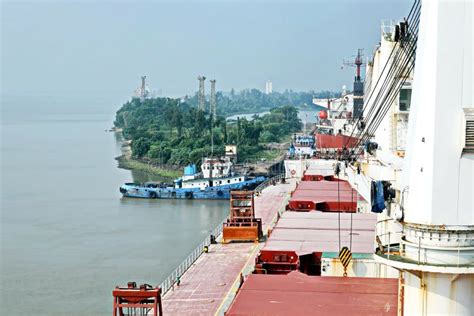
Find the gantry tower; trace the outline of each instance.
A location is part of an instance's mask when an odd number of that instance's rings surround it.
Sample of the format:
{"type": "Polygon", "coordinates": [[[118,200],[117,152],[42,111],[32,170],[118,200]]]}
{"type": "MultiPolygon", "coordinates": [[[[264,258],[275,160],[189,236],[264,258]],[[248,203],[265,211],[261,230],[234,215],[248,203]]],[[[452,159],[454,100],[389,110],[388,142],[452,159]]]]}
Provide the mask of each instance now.
{"type": "Polygon", "coordinates": [[[205,76],[198,76],[199,84],[198,103],[198,108],[200,111],[204,111],[205,109],[205,89],[204,82],[206,78],[205,76]]]}
{"type": "Polygon", "coordinates": [[[216,81],[217,80],[214,79],[210,80],[211,85],[210,104],[210,111],[209,111],[212,115],[213,119],[217,118],[216,117],[216,92],[215,87],[216,81]]]}

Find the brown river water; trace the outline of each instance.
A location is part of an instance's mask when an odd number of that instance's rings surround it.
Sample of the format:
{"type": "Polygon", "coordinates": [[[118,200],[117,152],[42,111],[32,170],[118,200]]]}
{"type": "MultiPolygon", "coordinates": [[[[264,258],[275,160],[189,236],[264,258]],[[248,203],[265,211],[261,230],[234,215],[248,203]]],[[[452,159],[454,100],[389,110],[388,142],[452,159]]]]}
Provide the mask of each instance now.
{"type": "Polygon", "coordinates": [[[1,187],[0,266],[1,270],[0,315],[110,315],[112,311],[111,291],[117,285],[124,285],[129,281],[158,285],[228,214],[228,201],[188,201],[123,199],[117,190],[124,181],[143,181],[148,176],[138,172],[118,169],[114,158],[120,154],[120,138],[113,133],[104,131],[111,127],[115,112],[125,99],[112,95],[87,96],[78,94],[63,96],[39,95],[1,96],[1,187]]]}

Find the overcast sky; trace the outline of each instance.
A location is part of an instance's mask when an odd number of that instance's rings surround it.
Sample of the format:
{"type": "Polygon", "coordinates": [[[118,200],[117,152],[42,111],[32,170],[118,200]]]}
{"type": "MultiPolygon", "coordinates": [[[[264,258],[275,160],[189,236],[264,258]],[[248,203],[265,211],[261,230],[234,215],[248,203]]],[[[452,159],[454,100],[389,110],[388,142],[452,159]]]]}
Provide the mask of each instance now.
{"type": "Polygon", "coordinates": [[[150,89],[161,90],[164,95],[177,96],[192,93],[197,90],[199,73],[217,80],[217,90],[252,88],[264,89],[266,80],[272,80],[274,89],[280,91],[289,88],[296,90],[339,90],[343,84],[350,85],[353,79],[353,69],[341,69],[343,59],[352,58],[358,48],[364,48],[367,55],[371,54],[380,37],[380,21],[384,19],[401,19],[408,14],[413,0],[289,1],[53,1],[37,1],[33,2],[3,1],[1,12],[2,94],[34,93],[97,93],[132,92],[139,84],[141,75],[148,75],[150,89]]]}

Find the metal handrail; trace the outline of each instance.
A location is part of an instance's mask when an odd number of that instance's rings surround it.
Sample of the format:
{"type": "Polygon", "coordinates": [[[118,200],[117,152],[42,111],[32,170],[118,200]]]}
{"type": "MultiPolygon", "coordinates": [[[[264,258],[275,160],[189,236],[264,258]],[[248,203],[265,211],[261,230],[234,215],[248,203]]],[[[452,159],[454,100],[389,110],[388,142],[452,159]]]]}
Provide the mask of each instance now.
{"type": "Polygon", "coordinates": [[[285,173],[282,173],[278,175],[268,179],[257,186],[254,190],[255,193],[261,193],[263,190],[264,189],[269,186],[275,182],[282,180],[283,178],[286,179],[285,173]]]}
{"type": "MultiPolygon", "coordinates": [[[[402,243],[398,243],[392,244],[391,240],[394,241],[394,235],[399,237],[395,237],[395,241],[402,240],[404,235],[404,231],[395,231],[397,232],[388,231],[388,232],[377,234],[376,235],[381,242],[380,246],[382,246],[380,253],[382,256],[386,256],[389,260],[391,256],[400,258],[404,257],[402,253],[404,250],[402,243]],[[382,242],[382,237],[388,237],[389,238],[384,238],[386,242],[382,242]],[[398,254],[395,253],[398,252],[398,254]]],[[[415,261],[420,265],[424,265],[428,263],[421,259],[422,257],[421,237],[418,237],[418,257],[415,261]]],[[[456,264],[449,263],[447,262],[442,265],[449,267],[460,267],[459,259],[461,246],[458,244],[457,250],[458,254],[458,263],[456,264]]],[[[435,239],[442,240],[451,240],[453,237],[447,237],[439,236],[435,239]]],[[[463,266],[470,266],[474,264],[474,260],[472,260],[467,263],[463,264],[463,266]]],[[[474,238],[470,237],[465,237],[464,240],[474,240],[474,238]]],[[[379,221],[378,224],[384,221],[379,221]]],[[[436,265],[441,265],[439,264],[433,264],[436,265]]]]}
{"type": "Polygon", "coordinates": [[[160,285],[162,292],[163,297],[176,283],[179,279],[203,253],[204,247],[210,245],[210,237],[211,235],[215,236],[216,240],[219,238],[222,233],[223,226],[224,220],[212,231],[210,235],[197,246],[178,266],[160,285]]]}
{"type": "MultiPolygon", "coordinates": [[[[208,237],[199,244],[178,266],[170,275],[168,275],[160,285],[162,292],[163,297],[174,285],[178,281],[178,277],[181,277],[202,254],[205,246],[210,246],[210,236],[213,235],[217,240],[221,239],[222,235],[223,225],[227,219],[224,219],[211,233],[208,237]]],[[[281,174],[271,178],[258,186],[255,190],[256,193],[258,187],[260,192],[274,181],[278,181],[285,177],[285,174],[281,174]],[[262,186],[265,182],[267,185],[262,186]]],[[[278,210],[279,217],[285,210],[284,206],[278,210]]],[[[274,226],[275,222],[271,223],[269,228],[274,226]]]]}

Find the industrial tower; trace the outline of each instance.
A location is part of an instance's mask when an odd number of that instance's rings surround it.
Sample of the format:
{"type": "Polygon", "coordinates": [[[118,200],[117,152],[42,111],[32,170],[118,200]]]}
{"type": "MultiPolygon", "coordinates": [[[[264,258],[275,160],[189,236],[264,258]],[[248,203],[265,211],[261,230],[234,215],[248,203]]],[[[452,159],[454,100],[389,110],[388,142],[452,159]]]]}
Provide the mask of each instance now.
{"type": "Polygon", "coordinates": [[[198,76],[199,84],[198,104],[198,109],[201,111],[205,111],[205,89],[204,82],[206,78],[205,76],[198,76]]]}
{"type": "Polygon", "coordinates": [[[213,79],[211,80],[210,81],[211,85],[210,104],[210,109],[209,113],[213,114],[212,115],[213,120],[215,120],[216,116],[216,94],[215,85],[216,81],[217,80],[213,79]]]}
{"type": "Polygon", "coordinates": [[[146,84],[146,76],[142,76],[141,79],[141,86],[136,89],[135,92],[135,96],[143,100],[147,98],[149,96],[150,92],[146,84]]]}

